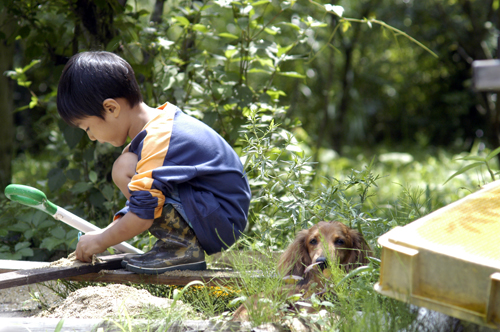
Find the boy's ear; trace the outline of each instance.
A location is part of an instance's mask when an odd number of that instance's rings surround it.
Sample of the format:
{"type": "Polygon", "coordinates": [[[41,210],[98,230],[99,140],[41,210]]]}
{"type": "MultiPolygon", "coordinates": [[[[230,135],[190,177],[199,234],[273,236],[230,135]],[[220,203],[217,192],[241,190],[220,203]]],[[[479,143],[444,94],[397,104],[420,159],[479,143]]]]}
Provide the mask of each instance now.
{"type": "Polygon", "coordinates": [[[116,118],[120,114],[121,108],[121,106],[115,99],[109,98],[103,101],[103,107],[106,112],[111,114],[112,116],[116,118]]]}

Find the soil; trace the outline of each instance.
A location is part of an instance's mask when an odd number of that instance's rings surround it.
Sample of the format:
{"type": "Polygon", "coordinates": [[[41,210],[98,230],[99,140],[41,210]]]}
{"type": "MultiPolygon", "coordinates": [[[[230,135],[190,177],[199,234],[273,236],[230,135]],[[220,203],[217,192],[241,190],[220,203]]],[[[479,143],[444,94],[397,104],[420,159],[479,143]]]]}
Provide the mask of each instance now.
{"type": "MultiPolygon", "coordinates": [[[[75,251],[66,257],[61,258],[58,260],[50,263],[47,267],[65,267],[80,266],[89,264],[89,263],[82,262],[76,259],[75,251]]],[[[95,254],[92,257],[92,262],[91,264],[94,265],[99,262],[102,262],[101,258],[100,260],[95,254]]]]}
{"type": "MultiPolygon", "coordinates": [[[[133,316],[153,310],[157,312],[169,310],[173,300],[153,296],[145,290],[139,290],[133,287],[117,284],[111,284],[104,287],[93,286],[82,288],[71,293],[64,299],[56,294],[52,289],[57,289],[56,281],[44,283],[15,287],[0,290],[0,317],[21,317],[62,318],[75,318],[102,319],[106,317],[117,317],[126,315],[133,316]],[[43,311],[42,303],[50,308],[43,311]]],[[[78,266],[89,264],[78,261],[73,253],[54,262],[43,268],[78,266]]],[[[194,315],[194,309],[178,300],[175,304],[175,312],[191,313],[190,317],[194,315]]],[[[99,262],[99,258],[94,255],[92,264],[99,262]]]]}
{"type": "MultiPolygon", "coordinates": [[[[35,299],[36,297],[40,298],[49,305],[52,305],[61,300],[61,298],[49,289],[41,284],[34,284],[32,285],[28,285],[9,288],[0,290],[0,317],[15,317],[24,316],[26,317],[31,316],[37,313],[41,310],[40,302],[35,299]]],[[[52,285],[56,284],[52,282],[45,284],[52,285]]]]}
{"type": "MultiPolygon", "coordinates": [[[[139,290],[135,288],[119,284],[112,284],[105,287],[93,286],[82,288],[70,294],[63,302],[58,304],[47,310],[40,312],[36,317],[51,318],[90,318],[88,319],[124,316],[129,315],[133,317],[150,310],[158,311],[160,310],[165,311],[169,310],[173,300],[153,296],[145,290],[139,290]]],[[[184,304],[180,301],[175,302],[175,310],[188,312],[193,311],[191,307],[184,304]]]]}

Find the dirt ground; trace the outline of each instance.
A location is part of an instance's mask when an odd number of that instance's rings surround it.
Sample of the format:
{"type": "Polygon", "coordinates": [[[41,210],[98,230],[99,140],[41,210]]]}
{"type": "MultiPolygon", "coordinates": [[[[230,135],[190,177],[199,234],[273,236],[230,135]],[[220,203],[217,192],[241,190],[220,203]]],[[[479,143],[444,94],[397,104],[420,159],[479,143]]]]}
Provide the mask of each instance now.
{"type": "MultiPolygon", "coordinates": [[[[92,286],[79,289],[72,293],[64,300],[42,284],[35,285],[23,286],[0,290],[0,317],[28,317],[51,318],[76,318],[99,319],[115,317],[122,317],[126,315],[134,316],[153,310],[157,312],[168,312],[173,300],[152,296],[149,292],[120,284],[112,284],[105,287],[92,286]],[[44,309],[36,298],[40,298],[49,308],[44,309]]],[[[193,308],[177,300],[175,307],[176,312],[182,311],[194,314],[193,308]]]]}
{"type": "Polygon", "coordinates": [[[40,311],[39,303],[33,299],[32,294],[35,296],[42,294],[47,298],[48,303],[54,304],[60,298],[52,292],[47,292],[46,287],[36,284],[35,285],[23,286],[9,288],[0,290],[0,317],[15,317],[30,316],[34,313],[40,311]]]}
{"type": "MultiPolygon", "coordinates": [[[[171,306],[172,300],[153,296],[145,290],[139,290],[133,287],[117,284],[111,284],[104,287],[93,286],[82,288],[73,292],[65,299],[58,295],[52,290],[60,288],[55,281],[45,283],[14,287],[0,290],[0,317],[29,317],[52,318],[75,318],[102,319],[108,317],[118,317],[126,315],[133,316],[150,311],[167,312],[171,306]]],[[[76,266],[84,264],[76,260],[72,254],[67,257],[51,263],[49,267],[59,267],[76,266]]],[[[175,311],[194,315],[194,309],[178,300],[175,305],[175,311]]]]}

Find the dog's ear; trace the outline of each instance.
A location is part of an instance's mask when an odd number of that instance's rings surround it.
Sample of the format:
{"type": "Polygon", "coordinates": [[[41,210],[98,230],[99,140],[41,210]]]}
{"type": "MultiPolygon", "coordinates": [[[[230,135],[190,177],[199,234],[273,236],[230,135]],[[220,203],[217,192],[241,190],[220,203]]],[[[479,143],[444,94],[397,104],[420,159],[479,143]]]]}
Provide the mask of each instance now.
{"type": "Polygon", "coordinates": [[[360,266],[365,265],[369,263],[368,256],[373,256],[371,249],[366,242],[362,235],[358,231],[350,229],[349,234],[352,240],[352,247],[349,254],[345,267],[346,273],[360,266]]]}
{"type": "Polygon", "coordinates": [[[305,267],[311,264],[311,260],[307,251],[306,243],[305,242],[308,234],[308,230],[301,230],[297,235],[295,239],[292,243],[285,251],[281,256],[278,263],[278,271],[285,275],[291,275],[302,276],[304,272],[305,267]]]}

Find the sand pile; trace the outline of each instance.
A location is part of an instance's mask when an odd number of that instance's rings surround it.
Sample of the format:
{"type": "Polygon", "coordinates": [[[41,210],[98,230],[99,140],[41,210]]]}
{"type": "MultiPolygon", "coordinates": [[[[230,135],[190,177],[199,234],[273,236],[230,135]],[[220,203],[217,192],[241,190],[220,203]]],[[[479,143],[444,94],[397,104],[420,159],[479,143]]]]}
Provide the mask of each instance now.
{"type": "MultiPolygon", "coordinates": [[[[56,261],[50,263],[47,267],[72,267],[86,265],[90,263],[88,263],[82,262],[76,259],[76,256],[74,251],[73,253],[69,254],[67,258],[62,258],[56,261]]],[[[92,263],[90,264],[95,265],[96,263],[100,263],[103,261],[100,259],[94,254],[92,257],[92,263]]]]}
{"type": "MultiPolygon", "coordinates": [[[[133,317],[141,313],[152,311],[159,313],[162,311],[167,312],[170,308],[173,300],[153,296],[145,290],[139,290],[128,286],[116,284],[112,284],[105,287],[88,287],[77,290],[69,295],[63,302],[47,310],[40,313],[37,317],[54,318],[83,318],[96,319],[108,317],[122,317],[127,314],[133,317]]],[[[177,314],[181,311],[188,313],[194,311],[191,307],[178,300],[175,304],[175,310],[177,314]]]]}

